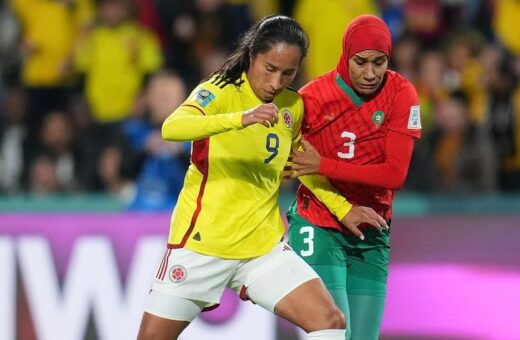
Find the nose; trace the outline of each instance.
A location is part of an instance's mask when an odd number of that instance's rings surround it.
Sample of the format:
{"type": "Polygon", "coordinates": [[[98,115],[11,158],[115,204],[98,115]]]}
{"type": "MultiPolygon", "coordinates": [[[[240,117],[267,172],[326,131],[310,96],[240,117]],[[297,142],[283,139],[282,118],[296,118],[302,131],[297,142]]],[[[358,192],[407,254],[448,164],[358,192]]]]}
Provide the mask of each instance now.
{"type": "Polygon", "coordinates": [[[364,74],[365,79],[370,80],[374,79],[375,77],[374,67],[373,66],[369,64],[366,69],[365,73],[364,74]]]}
{"type": "Polygon", "coordinates": [[[283,85],[283,77],[281,73],[275,73],[271,78],[270,84],[271,88],[275,91],[277,91],[281,89],[283,85]]]}

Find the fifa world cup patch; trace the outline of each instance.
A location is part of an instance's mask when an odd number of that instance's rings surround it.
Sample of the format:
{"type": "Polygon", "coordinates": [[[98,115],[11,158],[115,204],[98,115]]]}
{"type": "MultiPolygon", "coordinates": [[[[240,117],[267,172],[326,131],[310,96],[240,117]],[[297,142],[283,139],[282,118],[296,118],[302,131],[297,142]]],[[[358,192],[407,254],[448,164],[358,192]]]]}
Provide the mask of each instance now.
{"type": "Polygon", "coordinates": [[[409,116],[407,128],[409,129],[416,130],[421,129],[420,107],[419,105],[415,105],[410,107],[410,111],[409,116]]]}
{"type": "Polygon", "coordinates": [[[216,96],[211,92],[205,89],[201,89],[195,93],[195,98],[194,98],[202,107],[206,107],[210,102],[214,100],[216,96]]]}
{"type": "Polygon", "coordinates": [[[187,271],[183,266],[179,265],[173,265],[169,272],[169,276],[170,280],[174,283],[181,283],[185,281],[187,277],[187,271]]]}
{"type": "Polygon", "coordinates": [[[284,109],[282,112],[282,119],[284,123],[287,128],[292,128],[293,124],[293,119],[292,115],[288,109],[284,109]]]}

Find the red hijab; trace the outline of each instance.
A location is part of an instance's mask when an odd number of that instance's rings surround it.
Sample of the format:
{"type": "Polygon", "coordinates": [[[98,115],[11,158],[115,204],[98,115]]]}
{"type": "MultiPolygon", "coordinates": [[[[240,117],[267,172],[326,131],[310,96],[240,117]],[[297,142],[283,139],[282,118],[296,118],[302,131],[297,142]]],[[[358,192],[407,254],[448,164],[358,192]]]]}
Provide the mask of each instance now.
{"type": "Polygon", "coordinates": [[[391,35],[387,26],[383,20],[376,16],[372,15],[361,15],[352,20],[346,30],[343,36],[343,51],[337,66],[337,70],[343,80],[350,86],[352,86],[349,75],[348,66],[349,59],[356,53],[366,50],[378,50],[390,57],[392,44],[391,35]]]}

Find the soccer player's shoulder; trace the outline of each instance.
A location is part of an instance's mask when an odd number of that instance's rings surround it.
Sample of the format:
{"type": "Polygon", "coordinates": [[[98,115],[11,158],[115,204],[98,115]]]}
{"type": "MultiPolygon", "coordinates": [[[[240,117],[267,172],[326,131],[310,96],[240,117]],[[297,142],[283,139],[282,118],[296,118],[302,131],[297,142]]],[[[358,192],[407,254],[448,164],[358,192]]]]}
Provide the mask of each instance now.
{"type": "Polygon", "coordinates": [[[277,96],[276,102],[283,103],[284,106],[293,106],[302,101],[301,97],[297,90],[292,87],[287,87],[282,93],[277,96]]]}
{"type": "Polygon", "coordinates": [[[390,70],[388,71],[387,72],[387,81],[388,87],[396,91],[412,92],[415,93],[415,88],[413,84],[403,76],[397,72],[390,70]]]}
{"type": "Polygon", "coordinates": [[[202,108],[206,108],[217,100],[221,100],[229,90],[229,82],[225,82],[220,76],[214,75],[207,80],[200,83],[192,92],[188,98],[186,103],[198,106],[202,108]]]}
{"type": "Polygon", "coordinates": [[[335,71],[330,71],[317,77],[311,80],[300,89],[299,92],[301,94],[310,92],[314,92],[317,88],[322,87],[324,83],[331,84],[329,83],[334,83],[335,75],[336,75],[335,71]]]}

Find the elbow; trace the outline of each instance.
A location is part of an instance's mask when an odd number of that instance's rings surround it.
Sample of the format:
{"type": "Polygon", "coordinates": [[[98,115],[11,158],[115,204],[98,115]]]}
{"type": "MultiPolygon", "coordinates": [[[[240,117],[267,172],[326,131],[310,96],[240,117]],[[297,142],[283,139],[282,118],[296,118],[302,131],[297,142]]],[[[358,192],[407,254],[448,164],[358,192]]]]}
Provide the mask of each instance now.
{"type": "Polygon", "coordinates": [[[404,180],[399,179],[397,180],[391,181],[388,183],[387,184],[387,188],[393,190],[397,190],[401,189],[404,185],[404,180]]]}
{"type": "Polygon", "coordinates": [[[387,188],[393,190],[398,190],[403,188],[407,176],[408,170],[408,164],[405,166],[398,161],[394,162],[389,162],[389,167],[384,172],[389,175],[385,178],[387,178],[387,188]]]}
{"type": "Polygon", "coordinates": [[[386,184],[386,189],[397,190],[403,188],[407,174],[405,173],[397,173],[393,176],[388,176],[388,180],[386,184]]]}
{"type": "Polygon", "coordinates": [[[175,130],[172,126],[171,121],[167,120],[162,124],[161,133],[161,135],[164,140],[173,141],[182,141],[177,133],[176,128],[175,130]]]}

